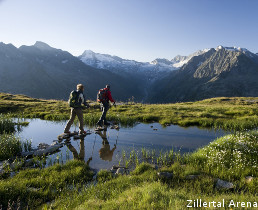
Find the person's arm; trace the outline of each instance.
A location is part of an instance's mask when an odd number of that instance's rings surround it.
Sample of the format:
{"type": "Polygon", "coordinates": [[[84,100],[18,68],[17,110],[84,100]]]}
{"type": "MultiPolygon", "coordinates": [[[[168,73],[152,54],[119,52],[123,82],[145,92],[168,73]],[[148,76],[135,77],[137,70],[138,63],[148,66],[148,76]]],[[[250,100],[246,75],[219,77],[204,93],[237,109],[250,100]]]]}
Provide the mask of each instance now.
{"type": "Polygon", "coordinates": [[[115,103],[115,102],[112,97],[111,95],[111,91],[108,91],[107,94],[108,98],[111,102],[115,103]]]}
{"type": "Polygon", "coordinates": [[[86,99],[83,93],[82,92],[79,96],[82,102],[82,104],[83,104],[87,107],[89,107],[88,102],[87,104],[86,99]]]}

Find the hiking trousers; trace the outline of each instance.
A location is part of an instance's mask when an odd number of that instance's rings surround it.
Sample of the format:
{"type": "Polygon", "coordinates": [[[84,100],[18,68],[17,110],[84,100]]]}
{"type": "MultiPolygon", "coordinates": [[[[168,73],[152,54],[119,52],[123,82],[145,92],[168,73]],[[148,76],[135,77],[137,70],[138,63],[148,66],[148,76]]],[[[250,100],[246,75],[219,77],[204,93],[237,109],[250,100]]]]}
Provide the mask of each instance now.
{"type": "Polygon", "coordinates": [[[98,122],[99,123],[104,123],[105,124],[107,122],[106,117],[107,112],[109,108],[109,102],[102,102],[101,107],[102,114],[98,122]]]}
{"type": "Polygon", "coordinates": [[[69,132],[70,128],[74,121],[76,116],[78,117],[79,121],[79,131],[80,133],[84,131],[83,126],[83,115],[82,108],[71,108],[71,112],[70,119],[68,121],[64,130],[64,134],[65,133],[69,132]]]}

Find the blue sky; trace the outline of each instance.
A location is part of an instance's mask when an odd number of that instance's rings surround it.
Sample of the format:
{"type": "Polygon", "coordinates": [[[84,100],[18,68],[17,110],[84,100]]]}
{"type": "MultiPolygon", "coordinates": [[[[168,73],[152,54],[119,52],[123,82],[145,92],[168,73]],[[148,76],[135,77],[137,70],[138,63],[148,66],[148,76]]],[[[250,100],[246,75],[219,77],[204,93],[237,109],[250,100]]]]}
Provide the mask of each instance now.
{"type": "Polygon", "coordinates": [[[72,0],[0,0],[0,42],[11,43],[18,47],[22,45],[32,45],[37,41],[42,41],[53,47],[67,51],[76,56],[81,55],[85,49],[100,53],[106,53],[128,59],[133,59],[137,61],[151,61],[157,58],[164,58],[171,59],[177,55],[188,55],[200,49],[216,47],[220,45],[231,47],[232,46],[247,48],[252,52],[258,53],[258,1],[254,0],[72,0]]]}

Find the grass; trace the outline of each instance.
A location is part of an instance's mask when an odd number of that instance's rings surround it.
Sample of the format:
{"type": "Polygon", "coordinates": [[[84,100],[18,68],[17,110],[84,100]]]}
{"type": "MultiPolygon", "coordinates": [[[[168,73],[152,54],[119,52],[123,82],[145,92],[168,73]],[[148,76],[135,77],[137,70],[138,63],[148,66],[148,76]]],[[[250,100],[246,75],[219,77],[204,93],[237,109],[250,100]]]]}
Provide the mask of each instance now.
{"type": "Polygon", "coordinates": [[[64,191],[68,192],[71,190],[76,188],[92,179],[92,173],[87,165],[82,162],[73,160],[64,165],[55,165],[49,168],[45,169],[29,169],[22,171],[17,174],[12,178],[5,179],[0,181],[0,208],[7,209],[5,208],[14,209],[24,209],[28,208],[33,209],[38,206],[49,201],[51,201],[61,195],[64,191]]]}
{"type": "MultiPolygon", "coordinates": [[[[132,151],[128,154],[123,153],[121,163],[129,167],[136,168],[128,176],[122,175],[114,176],[108,171],[101,170],[97,176],[97,182],[91,182],[93,176],[86,163],[78,161],[70,161],[63,165],[59,164],[43,169],[29,169],[21,171],[14,176],[0,180],[0,208],[7,209],[17,208],[42,209],[186,209],[189,199],[193,200],[200,199],[207,202],[221,202],[224,198],[226,205],[225,209],[230,209],[229,204],[232,200],[236,202],[249,202],[257,205],[258,182],[257,175],[258,131],[243,131],[247,129],[258,128],[258,98],[214,98],[196,102],[169,104],[141,104],[121,105],[111,108],[108,113],[108,118],[129,127],[137,122],[159,122],[164,125],[171,124],[177,124],[183,126],[195,126],[231,130],[233,134],[222,137],[193,153],[183,156],[173,150],[161,153],[157,156],[156,152],[144,149],[139,153],[132,151]],[[215,187],[217,178],[232,182],[235,187],[230,190],[222,190],[215,187]],[[149,162],[160,166],[159,171],[172,173],[173,177],[168,179],[158,176],[157,172],[149,162]],[[253,180],[248,183],[244,180],[246,176],[252,176],[253,180]],[[188,176],[193,174],[200,175],[194,179],[189,179],[188,176]]],[[[0,94],[0,112],[6,114],[10,112],[10,116],[29,117],[38,117],[51,120],[69,119],[69,108],[65,101],[34,99],[22,95],[0,94]]],[[[85,122],[94,125],[100,115],[99,106],[92,103],[91,108],[84,111],[85,122]]]]}
{"type": "Polygon", "coordinates": [[[251,131],[249,132],[241,132],[236,135],[232,134],[222,137],[212,142],[207,146],[198,150],[189,157],[188,163],[192,164],[193,166],[197,166],[202,169],[202,171],[213,176],[218,176],[222,178],[231,180],[244,178],[246,176],[250,175],[256,177],[258,176],[258,131],[251,131]]]}
{"type": "Polygon", "coordinates": [[[0,114],[0,134],[7,133],[11,133],[15,131],[15,125],[16,125],[11,118],[10,115],[7,114],[7,115],[0,114]]]}
{"type": "MultiPolygon", "coordinates": [[[[196,126],[209,128],[213,127],[232,131],[237,130],[252,129],[258,127],[258,97],[221,97],[219,98],[213,98],[195,102],[190,102],[170,104],[128,104],[118,105],[110,109],[107,116],[109,120],[116,121],[126,126],[131,126],[138,122],[158,122],[165,126],[168,124],[176,124],[182,126],[196,126]]],[[[38,118],[50,120],[65,120],[69,118],[70,111],[67,102],[58,100],[50,100],[36,99],[21,95],[16,95],[0,93],[0,111],[3,113],[9,113],[14,116],[24,118],[38,118]]],[[[84,110],[84,116],[85,122],[89,125],[94,125],[97,121],[101,114],[98,103],[90,102],[91,105],[89,109],[84,110]]]]}
{"type": "Polygon", "coordinates": [[[18,155],[23,151],[27,151],[31,150],[31,141],[26,140],[22,140],[18,137],[13,134],[16,130],[20,130],[22,126],[26,126],[29,124],[26,122],[21,122],[18,118],[18,122],[14,122],[10,115],[11,114],[0,114],[0,161],[3,160],[14,157],[18,155]]]}
{"type": "Polygon", "coordinates": [[[20,206],[24,208],[55,209],[185,209],[188,203],[187,200],[195,200],[200,199],[206,202],[213,202],[217,205],[224,200],[225,208],[229,209],[230,202],[243,202],[247,205],[253,205],[257,204],[258,180],[257,159],[258,147],[257,145],[258,131],[251,131],[222,137],[193,153],[181,156],[179,152],[169,151],[166,155],[162,153],[156,158],[155,151],[149,151],[143,148],[140,155],[133,150],[125,160],[136,165],[135,169],[127,176],[123,175],[113,176],[110,171],[102,170],[96,176],[97,182],[91,182],[93,174],[89,170],[88,166],[84,162],[78,161],[70,161],[64,165],[55,165],[45,169],[30,169],[20,172],[13,177],[0,181],[0,197],[3,207],[15,207],[20,206]],[[160,177],[152,165],[146,162],[155,159],[159,159],[159,171],[168,172],[174,175],[170,178],[166,178],[160,177]],[[219,189],[215,187],[218,178],[234,183],[234,188],[230,190],[219,189]],[[198,177],[190,180],[187,176],[193,174],[198,175],[198,177]],[[250,176],[254,177],[251,182],[246,182],[245,177],[250,176]],[[139,155],[144,156],[146,160],[136,157],[139,155]]]}
{"type": "Polygon", "coordinates": [[[1,134],[0,137],[0,161],[15,157],[21,153],[23,151],[29,151],[32,149],[31,145],[31,141],[27,140],[23,140],[19,137],[18,137],[13,134],[1,134]]]}

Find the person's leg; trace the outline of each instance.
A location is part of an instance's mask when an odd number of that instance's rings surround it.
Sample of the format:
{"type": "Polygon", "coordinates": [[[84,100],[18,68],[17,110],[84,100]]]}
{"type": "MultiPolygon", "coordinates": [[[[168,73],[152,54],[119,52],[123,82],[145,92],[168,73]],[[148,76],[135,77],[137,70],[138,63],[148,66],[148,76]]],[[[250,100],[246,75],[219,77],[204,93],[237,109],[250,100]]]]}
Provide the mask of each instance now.
{"type": "Polygon", "coordinates": [[[84,160],[85,158],[85,150],[84,139],[81,139],[80,142],[80,147],[79,158],[80,160],[84,160]]]}
{"type": "Polygon", "coordinates": [[[102,124],[106,122],[106,115],[109,108],[109,106],[107,102],[103,102],[101,105],[102,114],[97,124],[100,125],[104,125],[102,124]]]}
{"type": "Polygon", "coordinates": [[[104,104],[103,116],[103,120],[102,118],[104,125],[108,123],[107,122],[106,118],[107,112],[109,108],[109,106],[108,103],[104,104]]]}
{"type": "Polygon", "coordinates": [[[79,132],[82,133],[84,132],[83,123],[83,113],[82,109],[78,108],[77,110],[76,108],[76,115],[78,116],[79,122],[79,132]]]}
{"type": "Polygon", "coordinates": [[[75,110],[76,109],[72,108],[71,109],[70,119],[68,121],[64,130],[64,133],[68,133],[72,124],[73,124],[74,120],[76,115],[75,110]]]}

